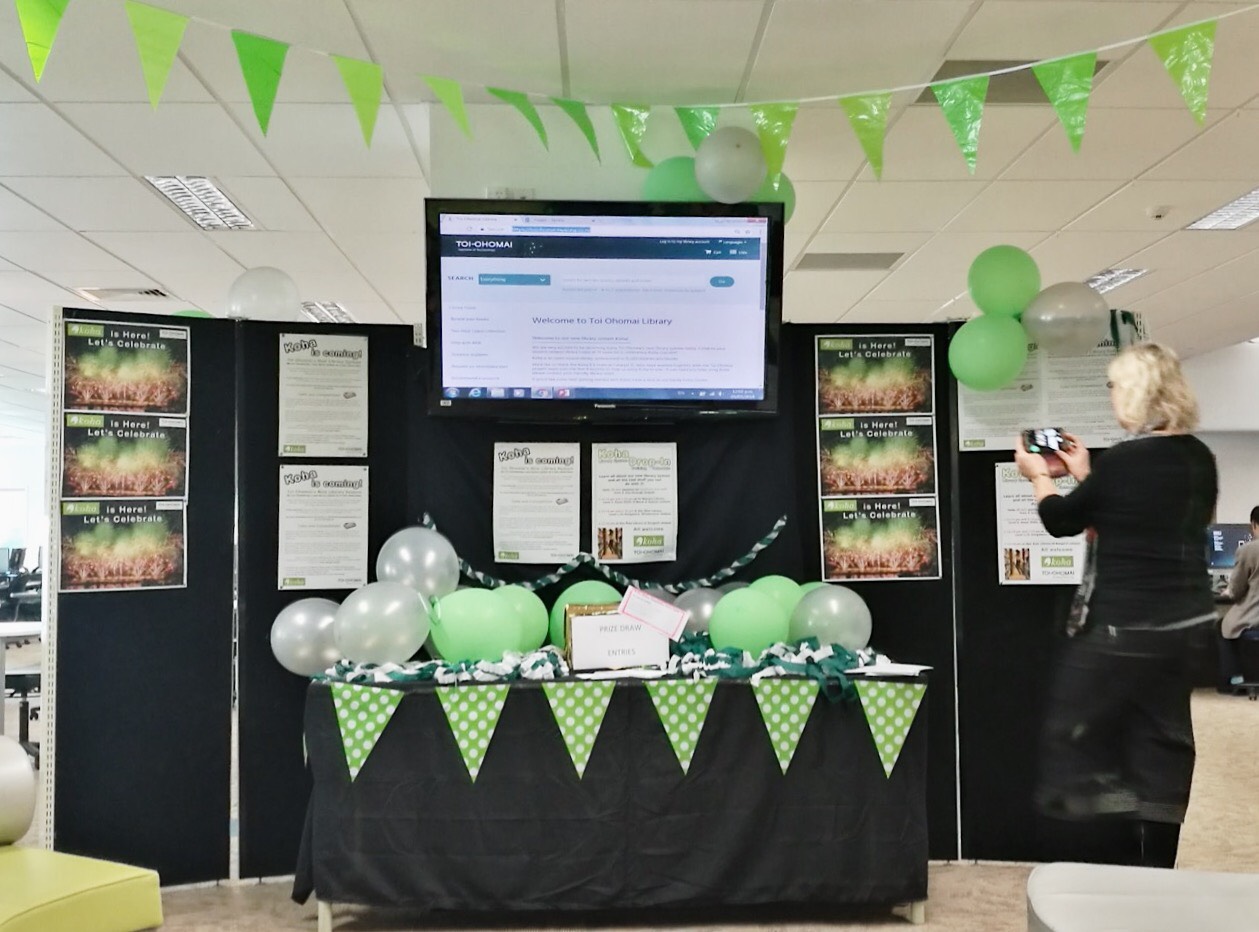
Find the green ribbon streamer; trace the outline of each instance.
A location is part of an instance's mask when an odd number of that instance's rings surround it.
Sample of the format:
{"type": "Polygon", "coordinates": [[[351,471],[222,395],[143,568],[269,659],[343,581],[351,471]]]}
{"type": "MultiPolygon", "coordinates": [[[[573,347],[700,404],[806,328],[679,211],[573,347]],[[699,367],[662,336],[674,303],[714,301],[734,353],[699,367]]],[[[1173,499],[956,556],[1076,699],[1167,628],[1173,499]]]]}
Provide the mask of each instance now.
{"type": "Polygon", "coordinates": [[[856,689],[886,777],[890,778],[922,701],[926,688],[926,684],[867,679],[863,677],[856,683],[856,689]]]}
{"type": "Polygon", "coordinates": [[[892,95],[887,93],[842,97],[837,101],[844,111],[876,178],[881,179],[883,167],[883,151],[888,114],[892,95]]]}
{"type": "Polygon", "coordinates": [[[401,691],[385,688],[374,688],[348,683],[332,683],[331,688],[335,711],[345,753],[351,782],[357,777],[396,710],[403,696],[401,691]]]}
{"type": "Polygon", "coordinates": [[[585,105],[582,101],[551,97],[552,102],[568,115],[581,131],[599,161],[601,160],[596,134],[585,105]]]}
{"type": "Polygon", "coordinates": [[[697,149],[702,142],[715,129],[720,111],[718,107],[674,107],[675,112],[693,149],[697,149]]]}
{"type": "Polygon", "coordinates": [[[611,108],[617,127],[634,165],[645,168],[652,168],[653,162],[642,152],[641,142],[646,132],[647,124],[651,109],[650,105],[613,104],[611,108]]]}
{"type": "Polygon", "coordinates": [[[789,138],[799,105],[795,103],[776,103],[750,106],[750,108],[765,157],[767,169],[767,176],[773,189],[777,192],[782,172],[789,138]]]}
{"type": "Polygon", "coordinates": [[[270,119],[289,45],[279,41],[234,29],[231,34],[236,48],[241,69],[261,131],[266,136],[270,119]]]}
{"type": "Polygon", "coordinates": [[[1205,121],[1210,73],[1212,65],[1216,20],[1153,35],[1147,40],[1162,62],[1166,70],[1176,84],[1191,112],[1200,125],[1205,121]]]}
{"type": "Polygon", "coordinates": [[[183,37],[188,21],[187,17],[131,0],[127,0],[126,9],[132,29],[151,104],[155,110],[158,106],[183,37]]]}
{"type": "Polygon", "coordinates": [[[365,142],[370,148],[383,92],[383,73],[381,67],[374,62],[355,59],[336,55],[331,55],[337,66],[358,118],[365,142]]]}
{"type": "Polygon", "coordinates": [[[1036,63],[1031,67],[1047,98],[1053,106],[1067,135],[1073,150],[1078,152],[1081,144],[1096,65],[1096,52],[1086,52],[1074,56],[1036,63]]]}
{"type": "Polygon", "coordinates": [[[36,82],[40,81],[62,19],[70,0],[15,0],[16,7],[36,82]]]}
{"type": "Polygon", "coordinates": [[[525,93],[499,88],[487,87],[486,90],[492,95],[515,107],[534,129],[545,148],[549,149],[549,142],[545,126],[536,108],[525,93]]]}
{"type": "Polygon", "coordinates": [[[978,139],[989,79],[987,75],[932,84],[931,88],[949,124],[955,139],[966,160],[970,173],[974,174],[977,156],[978,139]]]}
{"type": "Polygon", "coordinates": [[[449,112],[454,120],[468,138],[473,138],[464,102],[461,85],[455,80],[437,76],[423,75],[422,77],[449,112]]]}

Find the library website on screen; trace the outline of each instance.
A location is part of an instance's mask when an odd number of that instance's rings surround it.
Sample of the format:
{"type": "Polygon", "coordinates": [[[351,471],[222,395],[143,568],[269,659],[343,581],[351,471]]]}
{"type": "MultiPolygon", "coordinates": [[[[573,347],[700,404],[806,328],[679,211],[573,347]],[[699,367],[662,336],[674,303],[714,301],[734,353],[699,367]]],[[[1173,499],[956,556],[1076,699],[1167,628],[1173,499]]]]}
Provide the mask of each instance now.
{"type": "Polygon", "coordinates": [[[647,226],[591,234],[583,228],[552,226],[545,232],[442,235],[442,381],[446,397],[651,399],[702,398],[757,401],[764,398],[766,233],[745,221],[742,227],[723,228],[702,236],[685,226],[664,229],[647,226]]]}

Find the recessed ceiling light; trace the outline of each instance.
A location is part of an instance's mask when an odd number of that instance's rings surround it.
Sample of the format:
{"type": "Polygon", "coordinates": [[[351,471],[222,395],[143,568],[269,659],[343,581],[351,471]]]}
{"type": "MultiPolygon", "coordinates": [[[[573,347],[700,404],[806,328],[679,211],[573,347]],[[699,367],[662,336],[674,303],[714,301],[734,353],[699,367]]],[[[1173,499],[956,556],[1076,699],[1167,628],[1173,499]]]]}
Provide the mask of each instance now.
{"type": "Polygon", "coordinates": [[[1115,289],[1148,273],[1150,269],[1106,269],[1090,277],[1085,283],[1101,294],[1115,289]]]}
{"type": "Polygon", "coordinates": [[[1224,205],[1211,213],[1189,225],[1186,229],[1197,230],[1230,230],[1242,227],[1259,218],[1259,189],[1256,189],[1224,205]]]}
{"type": "Polygon", "coordinates": [[[345,307],[335,302],[326,302],[308,301],[301,304],[302,314],[314,323],[341,324],[356,323],[355,319],[345,307]]]}
{"type": "Polygon", "coordinates": [[[145,176],[149,183],[203,230],[246,230],[254,228],[254,224],[211,179],[201,176],[145,176]]]}

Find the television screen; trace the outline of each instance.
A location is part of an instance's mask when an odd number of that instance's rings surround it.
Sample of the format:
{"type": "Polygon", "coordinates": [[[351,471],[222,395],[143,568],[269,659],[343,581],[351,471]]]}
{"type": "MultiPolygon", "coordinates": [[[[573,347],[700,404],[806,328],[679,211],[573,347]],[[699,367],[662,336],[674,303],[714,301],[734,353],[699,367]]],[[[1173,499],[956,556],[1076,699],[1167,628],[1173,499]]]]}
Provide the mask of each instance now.
{"type": "Polygon", "coordinates": [[[1249,524],[1213,524],[1208,527],[1207,540],[1208,565],[1211,570],[1232,569],[1235,564],[1237,550],[1251,540],[1251,529],[1249,524]]]}
{"type": "Polygon", "coordinates": [[[431,200],[426,201],[428,336],[431,363],[430,412],[544,420],[606,420],[766,414],[776,412],[782,269],[782,205],[602,202],[431,200]]]}

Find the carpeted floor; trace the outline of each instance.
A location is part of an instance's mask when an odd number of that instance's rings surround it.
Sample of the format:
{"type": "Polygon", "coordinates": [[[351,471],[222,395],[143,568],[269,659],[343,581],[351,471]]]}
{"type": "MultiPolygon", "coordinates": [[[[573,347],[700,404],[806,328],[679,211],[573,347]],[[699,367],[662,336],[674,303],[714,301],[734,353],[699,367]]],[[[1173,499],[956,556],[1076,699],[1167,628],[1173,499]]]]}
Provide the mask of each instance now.
{"type": "MultiPolygon", "coordinates": [[[[1204,690],[1194,694],[1193,709],[1198,755],[1190,809],[1182,835],[1178,868],[1259,872],[1259,703],[1204,690]]],[[[1025,885],[1030,865],[964,864],[932,864],[926,927],[943,932],[1000,932],[1026,929],[1025,885]]],[[[310,932],[315,928],[315,905],[298,906],[290,901],[288,882],[215,886],[165,891],[163,899],[167,919],[163,929],[310,932]]],[[[335,912],[335,927],[342,932],[453,928],[470,929],[476,925],[423,924],[382,912],[343,908],[335,912]]],[[[747,922],[740,929],[799,929],[887,930],[907,927],[906,919],[887,914],[853,911],[823,923],[766,925],[747,922]]],[[[17,703],[7,702],[5,710],[6,734],[16,734],[17,703]]],[[[677,930],[730,928],[724,925],[672,926],[677,930]]],[[[23,843],[39,844],[38,823],[23,843]]],[[[32,736],[38,738],[43,723],[35,722],[32,736]]],[[[18,664],[18,652],[10,651],[10,663],[18,664]]],[[[518,930],[534,928],[524,923],[510,927],[518,930]]],[[[632,932],[633,926],[620,926],[617,932],[632,932]]]]}

